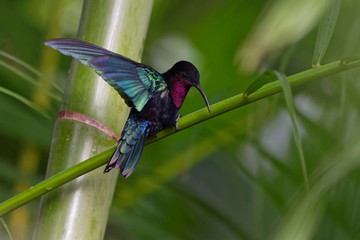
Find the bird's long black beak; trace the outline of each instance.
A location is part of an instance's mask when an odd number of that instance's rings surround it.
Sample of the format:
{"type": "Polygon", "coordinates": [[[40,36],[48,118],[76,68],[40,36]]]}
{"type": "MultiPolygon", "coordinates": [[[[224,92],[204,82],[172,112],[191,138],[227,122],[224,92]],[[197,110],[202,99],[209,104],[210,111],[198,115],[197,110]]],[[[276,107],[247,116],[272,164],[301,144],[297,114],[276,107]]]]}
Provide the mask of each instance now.
{"type": "Polygon", "coordinates": [[[201,87],[202,86],[195,84],[197,85],[193,85],[196,87],[203,97],[207,106],[209,113],[210,111],[210,106],[207,98],[204,92],[201,87]]]}

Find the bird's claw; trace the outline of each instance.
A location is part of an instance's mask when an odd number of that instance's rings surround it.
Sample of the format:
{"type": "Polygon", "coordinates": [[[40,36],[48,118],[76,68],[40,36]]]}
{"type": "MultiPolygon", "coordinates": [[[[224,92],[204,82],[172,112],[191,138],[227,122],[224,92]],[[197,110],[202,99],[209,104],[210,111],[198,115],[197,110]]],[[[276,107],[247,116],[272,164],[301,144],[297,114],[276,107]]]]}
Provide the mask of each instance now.
{"type": "Polygon", "coordinates": [[[175,126],[176,130],[179,130],[178,125],[178,120],[179,120],[181,116],[182,115],[178,114],[175,120],[175,126]]]}

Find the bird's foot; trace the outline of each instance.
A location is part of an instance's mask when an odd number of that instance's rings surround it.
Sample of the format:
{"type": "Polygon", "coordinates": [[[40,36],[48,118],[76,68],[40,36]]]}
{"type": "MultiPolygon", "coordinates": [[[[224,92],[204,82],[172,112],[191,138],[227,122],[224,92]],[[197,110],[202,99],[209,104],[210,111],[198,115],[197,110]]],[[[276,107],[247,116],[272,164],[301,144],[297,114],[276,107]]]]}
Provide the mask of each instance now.
{"type": "Polygon", "coordinates": [[[182,115],[178,114],[175,120],[175,126],[176,130],[179,130],[178,125],[178,120],[179,120],[181,116],[182,115]]]}

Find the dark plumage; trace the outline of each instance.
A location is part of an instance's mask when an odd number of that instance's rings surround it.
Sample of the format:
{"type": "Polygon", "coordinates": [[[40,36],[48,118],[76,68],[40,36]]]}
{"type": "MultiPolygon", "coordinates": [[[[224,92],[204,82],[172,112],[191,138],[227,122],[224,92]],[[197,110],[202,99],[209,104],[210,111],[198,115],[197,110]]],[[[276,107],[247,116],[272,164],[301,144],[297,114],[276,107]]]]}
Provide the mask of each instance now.
{"type": "Polygon", "coordinates": [[[128,177],[133,171],[141,155],[144,146],[145,140],[148,135],[154,135],[165,127],[170,127],[177,126],[178,112],[190,88],[193,86],[197,88],[203,96],[207,106],[210,112],[209,104],[205,94],[200,86],[199,80],[200,76],[198,71],[192,63],[185,61],[178,62],[169,70],[162,74],[148,66],[134,61],[128,58],[92,44],[78,40],[70,39],[52,39],[44,43],[66,55],[72,56],[86,66],[90,66],[106,81],[116,89],[130,107],[133,107],[124,128],[115,151],[110,160],[105,168],[104,172],[108,172],[113,168],[120,168],[120,172],[124,177],[128,177]]]}

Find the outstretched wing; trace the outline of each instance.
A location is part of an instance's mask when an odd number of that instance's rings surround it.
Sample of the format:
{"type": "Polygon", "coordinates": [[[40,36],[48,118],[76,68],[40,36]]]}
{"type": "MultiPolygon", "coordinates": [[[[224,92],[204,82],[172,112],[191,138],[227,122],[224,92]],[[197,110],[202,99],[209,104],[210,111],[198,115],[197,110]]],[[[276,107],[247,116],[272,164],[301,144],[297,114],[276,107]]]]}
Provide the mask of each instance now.
{"type": "Polygon", "coordinates": [[[129,106],[133,106],[140,112],[144,106],[154,93],[162,91],[167,87],[166,83],[159,72],[143,64],[138,63],[128,58],[95,45],[83,41],[72,39],[60,39],[52,39],[45,42],[45,45],[49,46],[61,52],[62,54],[70,56],[80,61],[83,65],[92,67],[98,74],[119,92],[129,106]]]}

